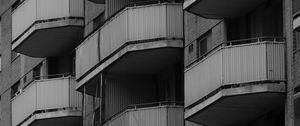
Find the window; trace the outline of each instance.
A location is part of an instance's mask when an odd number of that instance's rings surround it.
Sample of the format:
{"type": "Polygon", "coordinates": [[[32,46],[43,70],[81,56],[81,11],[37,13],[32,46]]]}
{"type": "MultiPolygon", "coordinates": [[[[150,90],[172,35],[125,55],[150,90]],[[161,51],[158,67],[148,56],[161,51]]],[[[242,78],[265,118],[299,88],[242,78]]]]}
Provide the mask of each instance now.
{"type": "Polygon", "coordinates": [[[20,81],[17,81],[11,88],[11,99],[12,99],[16,96],[19,91],[20,85],[20,81]]]}
{"type": "Polygon", "coordinates": [[[211,30],[209,31],[197,39],[197,43],[196,44],[197,48],[195,49],[197,49],[197,53],[196,54],[197,58],[202,58],[208,51],[208,40],[212,39],[210,38],[211,36],[211,30]]]}
{"type": "Polygon", "coordinates": [[[39,80],[43,78],[41,78],[42,70],[42,64],[41,64],[37,65],[37,66],[33,68],[33,77],[35,80],[39,80]]]}
{"type": "Polygon", "coordinates": [[[192,53],[194,49],[194,47],[192,43],[190,46],[189,44],[188,51],[190,53],[192,53]]]}

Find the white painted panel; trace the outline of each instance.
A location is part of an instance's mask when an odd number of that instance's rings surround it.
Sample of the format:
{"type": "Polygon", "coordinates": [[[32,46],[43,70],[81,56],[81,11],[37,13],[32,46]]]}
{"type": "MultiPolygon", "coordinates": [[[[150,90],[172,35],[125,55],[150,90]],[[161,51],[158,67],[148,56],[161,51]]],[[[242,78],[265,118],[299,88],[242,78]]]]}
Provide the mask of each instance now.
{"type": "Polygon", "coordinates": [[[69,16],[69,0],[37,0],[37,20],[43,20],[56,18],[67,17],[69,16]]]}
{"type": "Polygon", "coordinates": [[[24,90],[24,92],[15,97],[12,101],[12,126],[15,126],[25,119],[27,117],[33,113],[36,109],[36,83],[35,83],[31,85],[24,90]]]}
{"type": "Polygon", "coordinates": [[[226,84],[235,84],[249,82],[260,81],[267,80],[266,65],[266,45],[264,44],[252,44],[248,45],[239,45],[223,49],[223,79],[224,79],[223,83],[226,84]]]}
{"type": "Polygon", "coordinates": [[[70,16],[73,17],[84,17],[84,0],[69,0],[70,2],[70,16]]]}
{"type": "Polygon", "coordinates": [[[41,110],[54,109],[69,107],[69,79],[55,79],[51,80],[45,80],[37,81],[37,110],[41,110]]]}
{"type": "Polygon", "coordinates": [[[12,16],[12,37],[13,41],[15,39],[21,34],[31,25],[35,22],[36,18],[36,0],[27,0],[21,4],[17,9],[13,11],[12,16]]]}
{"type": "Polygon", "coordinates": [[[202,98],[211,92],[215,90],[221,86],[222,82],[222,51],[218,51],[214,53],[213,53],[205,59],[203,60],[198,64],[189,70],[185,73],[185,105],[187,106],[193,103],[202,98]]]}
{"type": "Polygon", "coordinates": [[[99,50],[98,52],[99,44],[99,32],[97,31],[85,40],[76,50],[76,78],[78,78],[80,77],[93,67],[98,63],[99,63],[99,50]]]}

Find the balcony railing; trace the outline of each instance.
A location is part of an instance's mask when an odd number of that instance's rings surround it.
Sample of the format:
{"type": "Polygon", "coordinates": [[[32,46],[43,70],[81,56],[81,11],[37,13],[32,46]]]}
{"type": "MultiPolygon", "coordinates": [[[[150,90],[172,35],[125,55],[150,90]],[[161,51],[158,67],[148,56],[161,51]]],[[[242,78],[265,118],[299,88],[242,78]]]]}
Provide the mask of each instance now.
{"type": "Polygon", "coordinates": [[[70,110],[81,110],[81,94],[75,90],[75,79],[71,77],[64,77],[60,78],[50,79],[35,80],[28,86],[19,94],[12,99],[12,126],[16,126],[23,123],[35,114],[41,113],[49,111],[70,110]]]}
{"type": "Polygon", "coordinates": [[[183,21],[182,17],[183,15],[182,8],[182,4],[156,4],[152,5],[148,5],[129,7],[126,8],[106,22],[99,30],[94,33],[89,37],[77,48],[76,53],[76,78],[78,78],[88,71],[91,68],[109,56],[117,52],[117,50],[131,43],[137,43],[157,41],[164,40],[182,40],[183,36],[183,21]]]}
{"type": "Polygon", "coordinates": [[[268,82],[281,81],[285,81],[285,45],[282,38],[274,38],[265,37],[261,38],[257,38],[226,42],[222,43],[218,46],[207,53],[201,56],[193,63],[188,66],[185,72],[185,105],[188,106],[222,87],[237,84],[252,83],[268,81],[268,82]]]}
{"type": "Polygon", "coordinates": [[[130,126],[138,124],[140,125],[147,126],[156,126],[160,125],[173,126],[179,125],[177,126],[183,126],[184,123],[183,118],[183,108],[182,103],[172,102],[154,102],[156,103],[151,103],[141,104],[131,105],[127,107],[122,111],[121,111],[113,116],[102,123],[103,126],[115,126],[126,125],[130,126]]]}

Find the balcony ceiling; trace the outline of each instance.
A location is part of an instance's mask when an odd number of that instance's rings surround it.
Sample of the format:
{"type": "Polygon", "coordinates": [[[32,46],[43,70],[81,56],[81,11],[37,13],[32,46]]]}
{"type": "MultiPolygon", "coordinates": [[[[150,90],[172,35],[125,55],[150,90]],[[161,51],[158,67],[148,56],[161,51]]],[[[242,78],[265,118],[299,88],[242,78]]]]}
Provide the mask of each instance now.
{"type": "MultiPolygon", "coordinates": [[[[160,48],[156,49],[150,49],[146,50],[129,52],[124,55],[107,68],[106,69],[107,72],[123,74],[154,74],[159,73],[165,69],[165,68],[170,67],[176,63],[180,62],[183,56],[182,55],[182,49],[180,48],[160,48]]],[[[97,87],[97,84],[99,84],[99,76],[97,75],[91,79],[85,84],[86,86],[86,93],[90,95],[95,96],[97,87]]],[[[78,91],[83,92],[83,88],[78,88],[78,91]]]]}
{"type": "Polygon", "coordinates": [[[99,4],[105,4],[105,0],[89,0],[89,1],[99,4]]]}
{"type": "Polygon", "coordinates": [[[236,17],[241,16],[249,12],[254,9],[261,4],[267,1],[268,0],[187,0],[184,4],[184,8],[185,10],[200,16],[208,18],[225,18],[236,17]]]}
{"type": "Polygon", "coordinates": [[[117,73],[124,73],[143,74],[155,74],[160,72],[164,70],[165,68],[170,66],[181,61],[182,57],[182,50],[179,48],[160,48],[158,49],[152,49],[140,51],[131,52],[126,54],[117,61],[108,67],[107,70],[108,72],[117,73]]]}
{"type": "Polygon", "coordinates": [[[265,93],[251,94],[231,96],[224,97],[220,99],[211,105],[190,117],[188,120],[197,123],[212,126],[218,126],[222,125],[226,126],[235,125],[239,125],[254,119],[263,114],[273,109],[279,109],[284,107],[284,94],[278,93],[274,93],[268,92],[270,93],[265,93]]]}
{"type": "Polygon", "coordinates": [[[79,117],[74,117],[70,116],[72,117],[67,117],[55,118],[47,119],[37,120],[30,124],[30,126],[80,126],[81,124],[81,118],[79,117]]]}
{"type": "Polygon", "coordinates": [[[32,33],[29,36],[13,49],[14,51],[33,57],[43,57],[56,56],[68,52],[66,51],[71,51],[78,43],[82,38],[83,32],[83,28],[78,26],[67,26],[65,27],[58,27],[43,29],[36,30],[32,33]]]}

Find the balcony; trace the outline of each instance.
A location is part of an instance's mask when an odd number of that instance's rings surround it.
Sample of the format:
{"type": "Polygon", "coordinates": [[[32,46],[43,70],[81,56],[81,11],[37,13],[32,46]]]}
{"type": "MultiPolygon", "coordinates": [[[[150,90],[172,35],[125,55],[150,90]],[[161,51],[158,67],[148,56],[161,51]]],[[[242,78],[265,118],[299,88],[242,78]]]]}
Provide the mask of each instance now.
{"type": "Polygon", "coordinates": [[[61,78],[51,79],[36,80],[34,81],[22,91],[19,95],[15,96],[12,100],[12,126],[31,126],[48,125],[63,126],[61,125],[68,126],[79,126],[81,117],[81,94],[75,91],[75,79],[71,77],[65,77],[61,78]]]}
{"type": "MultiPolygon", "coordinates": [[[[229,18],[242,16],[251,11],[260,5],[268,1],[266,0],[225,0],[227,1],[221,0],[186,0],[184,3],[184,10],[188,11],[197,15],[208,18],[229,18]]],[[[277,1],[279,0],[275,0],[277,1]]]]}
{"type": "MultiPolygon", "coordinates": [[[[180,61],[182,57],[183,37],[183,21],[182,4],[175,4],[161,3],[159,4],[155,4],[139,6],[129,7],[126,8],[106,22],[100,29],[92,34],[80,45],[76,48],[76,78],[78,82],[77,88],[81,91],[81,87],[88,82],[90,84],[94,83],[97,79],[94,79],[101,71],[105,69],[111,72],[126,73],[147,72],[154,73],[167,66],[175,62],[180,61]],[[160,61],[168,58],[169,60],[165,62],[160,61]]],[[[91,89],[92,90],[97,88],[89,86],[87,90],[91,89]]]]}
{"type": "Polygon", "coordinates": [[[79,43],[83,36],[84,16],[84,2],[81,0],[24,0],[12,13],[12,50],[33,57],[45,57],[56,56],[70,51],[76,47],[79,43]]]}
{"type": "Polygon", "coordinates": [[[113,117],[105,121],[102,125],[105,126],[133,126],[137,125],[146,126],[184,126],[183,111],[184,111],[182,106],[177,106],[175,103],[174,105],[170,104],[166,104],[162,103],[163,104],[155,103],[156,104],[152,103],[150,104],[136,105],[129,106],[123,111],[119,113],[113,117]]]}
{"type": "Polygon", "coordinates": [[[282,39],[273,38],[256,38],[222,43],[214,49],[202,56],[199,60],[188,67],[185,72],[185,118],[190,121],[204,125],[225,125],[240,125],[270,110],[282,107],[284,102],[285,84],[285,45],[282,39]]]}

